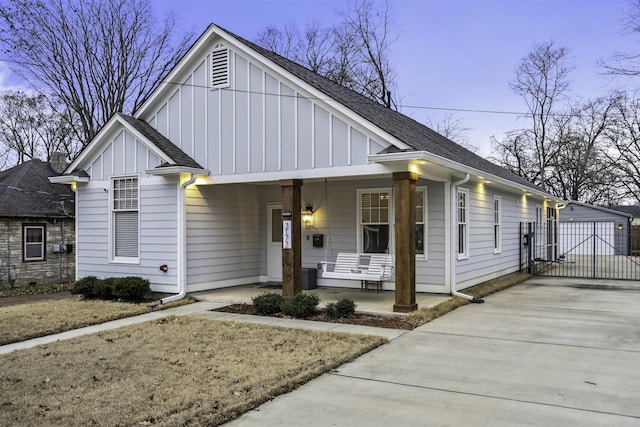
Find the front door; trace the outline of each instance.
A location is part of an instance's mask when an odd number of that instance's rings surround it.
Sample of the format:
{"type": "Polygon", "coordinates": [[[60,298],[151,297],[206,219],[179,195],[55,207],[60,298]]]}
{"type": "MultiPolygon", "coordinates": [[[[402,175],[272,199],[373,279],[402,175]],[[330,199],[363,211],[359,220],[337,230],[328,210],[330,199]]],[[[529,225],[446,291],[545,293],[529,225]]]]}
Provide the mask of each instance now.
{"type": "Polygon", "coordinates": [[[268,222],[267,226],[268,230],[267,237],[267,268],[268,280],[273,281],[282,281],[282,210],[280,204],[269,204],[267,210],[267,218],[268,222]]]}

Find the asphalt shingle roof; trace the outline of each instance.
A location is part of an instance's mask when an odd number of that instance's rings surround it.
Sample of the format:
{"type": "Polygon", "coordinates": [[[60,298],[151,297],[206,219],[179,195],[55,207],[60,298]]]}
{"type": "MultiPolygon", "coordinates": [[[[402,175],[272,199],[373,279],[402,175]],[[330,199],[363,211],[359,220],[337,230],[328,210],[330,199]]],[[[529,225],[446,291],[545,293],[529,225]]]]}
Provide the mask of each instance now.
{"type": "Polygon", "coordinates": [[[155,145],[173,160],[177,166],[182,166],[194,168],[203,169],[202,166],[154,128],[142,120],[120,113],[119,114],[121,117],[143,135],[147,140],[155,145]]]}
{"type": "Polygon", "coordinates": [[[53,170],[49,163],[38,160],[31,160],[0,173],[0,217],[65,218],[74,217],[75,211],[75,194],[68,185],[54,184],[49,182],[48,177],[61,175],[53,170]]]}
{"type": "Polygon", "coordinates": [[[632,215],[635,218],[640,218],[640,205],[619,205],[617,206],[611,206],[610,209],[616,210],[622,212],[632,215]]]}
{"type": "Polygon", "coordinates": [[[390,109],[359,94],[275,53],[265,49],[225,29],[225,31],[242,43],[264,56],[289,72],[353,111],[417,151],[424,151],[501,178],[506,179],[518,184],[541,191],[541,189],[514,173],[491,162],[443,136],[426,126],[394,110],[390,109]]]}

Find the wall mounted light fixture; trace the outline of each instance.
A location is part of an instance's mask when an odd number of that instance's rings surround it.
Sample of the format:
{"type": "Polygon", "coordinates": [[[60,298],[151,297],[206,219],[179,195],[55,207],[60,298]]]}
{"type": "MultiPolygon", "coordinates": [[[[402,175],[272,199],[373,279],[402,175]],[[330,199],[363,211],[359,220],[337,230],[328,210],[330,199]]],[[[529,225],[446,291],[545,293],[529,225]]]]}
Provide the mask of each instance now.
{"type": "Polygon", "coordinates": [[[309,203],[308,202],[305,206],[304,210],[302,212],[302,220],[305,226],[305,227],[309,227],[313,226],[313,217],[314,213],[313,206],[309,203]]]}

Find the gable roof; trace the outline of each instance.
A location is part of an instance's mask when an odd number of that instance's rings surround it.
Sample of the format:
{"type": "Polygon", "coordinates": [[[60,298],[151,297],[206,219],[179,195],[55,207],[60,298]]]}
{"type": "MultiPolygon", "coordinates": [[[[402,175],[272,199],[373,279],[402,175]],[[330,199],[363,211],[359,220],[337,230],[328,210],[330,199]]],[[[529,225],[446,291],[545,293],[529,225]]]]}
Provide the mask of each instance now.
{"type": "Polygon", "coordinates": [[[170,166],[181,166],[189,168],[203,169],[202,166],[154,128],[144,121],[121,113],[118,114],[122,118],[145,137],[147,141],[153,144],[169,157],[174,163],[170,166]]]}
{"type": "Polygon", "coordinates": [[[51,167],[49,163],[38,160],[31,160],[0,173],[0,217],[62,218],[75,217],[75,195],[69,186],[50,183],[48,178],[52,176],[60,176],[51,167]]]}
{"type": "Polygon", "coordinates": [[[619,205],[617,206],[611,206],[610,208],[617,211],[624,212],[630,215],[635,218],[640,218],[640,205],[619,205]]]}
{"type": "Polygon", "coordinates": [[[200,164],[188,155],[158,131],[143,120],[121,113],[117,113],[107,122],[94,138],[78,155],[59,178],[52,178],[51,182],[62,183],[66,183],[69,181],[64,177],[74,177],[82,179],[89,176],[81,169],[81,165],[85,158],[98,148],[93,143],[98,140],[118,123],[139,137],[154,151],[167,161],[146,173],[154,173],[154,171],[169,170],[170,167],[173,173],[183,171],[190,172],[197,171],[198,173],[209,174],[200,164]]]}
{"type": "MultiPolygon", "coordinates": [[[[332,81],[290,60],[257,45],[233,33],[218,27],[229,35],[274,63],[356,113],[365,119],[412,148],[408,151],[423,151],[458,164],[498,177],[540,192],[545,192],[530,182],[516,174],[483,158],[413,119],[374,101],[354,91],[332,81]]],[[[384,153],[402,152],[392,147],[384,153]]]]}
{"type": "Polygon", "coordinates": [[[632,213],[621,210],[614,207],[610,208],[599,206],[581,202],[575,201],[568,201],[566,207],[570,208],[572,205],[579,206],[598,211],[629,218],[633,217],[632,213]]]}

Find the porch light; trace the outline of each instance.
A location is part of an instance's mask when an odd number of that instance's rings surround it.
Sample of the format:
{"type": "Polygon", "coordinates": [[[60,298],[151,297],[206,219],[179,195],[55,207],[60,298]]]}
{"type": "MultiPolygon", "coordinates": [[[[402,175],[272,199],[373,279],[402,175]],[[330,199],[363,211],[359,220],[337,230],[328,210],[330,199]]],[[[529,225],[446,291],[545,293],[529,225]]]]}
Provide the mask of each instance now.
{"type": "Polygon", "coordinates": [[[623,224],[619,223],[618,226],[618,230],[623,230],[623,224]]]}
{"type": "Polygon", "coordinates": [[[314,215],[313,207],[311,204],[307,204],[302,212],[302,220],[305,226],[305,227],[309,227],[313,226],[313,213],[314,215]]]}

